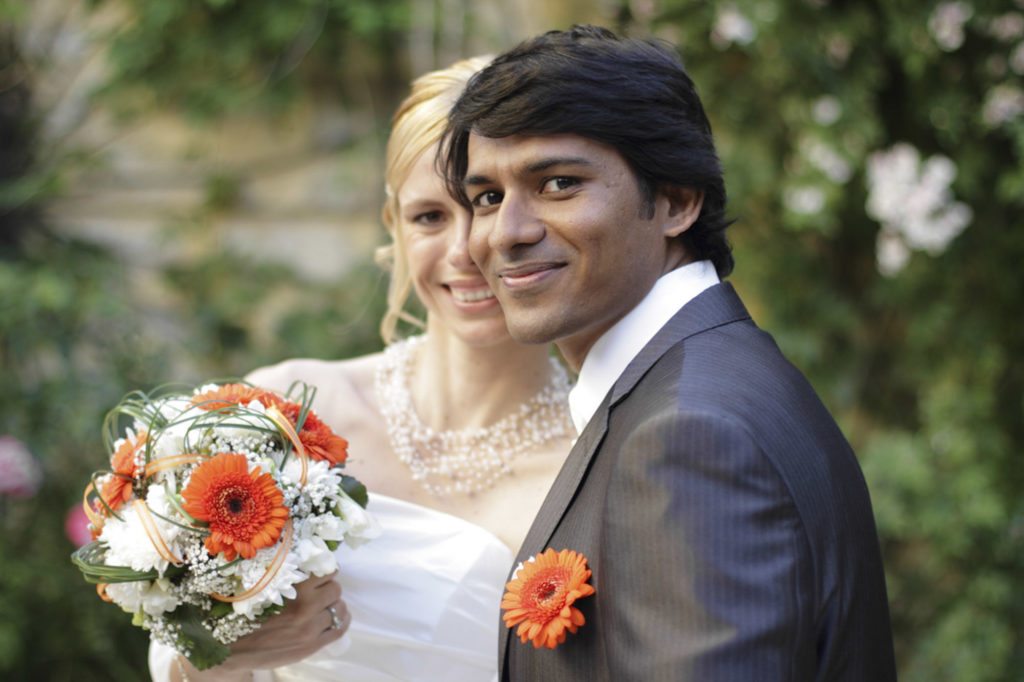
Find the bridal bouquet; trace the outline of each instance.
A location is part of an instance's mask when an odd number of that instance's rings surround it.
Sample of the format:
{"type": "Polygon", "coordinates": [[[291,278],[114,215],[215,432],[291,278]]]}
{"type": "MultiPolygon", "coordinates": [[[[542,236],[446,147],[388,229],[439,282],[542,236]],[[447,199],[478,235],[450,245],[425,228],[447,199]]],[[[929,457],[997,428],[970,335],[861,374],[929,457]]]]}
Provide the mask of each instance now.
{"type": "Polygon", "coordinates": [[[94,539],[71,556],[88,581],[96,583],[99,595],[134,615],[133,623],[148,630],[151,638],[175,648],[201,670],[220,663],[230,654],[227,645],[251,631],[296,595],[294,585],[313,575],[323,576],[337,568],[332,551],[342,542],[355,546],[374,537],[380,530],[365,510],[367,491],[357,480],[342,473],[348,445],[310,410],[314,390],[300,383],[286,396],[246,384],[230,383],[187,390],[129,394],[106,418],[103,438],[110,454],[110,469],[93,474],[82,501],[94,539]]]}

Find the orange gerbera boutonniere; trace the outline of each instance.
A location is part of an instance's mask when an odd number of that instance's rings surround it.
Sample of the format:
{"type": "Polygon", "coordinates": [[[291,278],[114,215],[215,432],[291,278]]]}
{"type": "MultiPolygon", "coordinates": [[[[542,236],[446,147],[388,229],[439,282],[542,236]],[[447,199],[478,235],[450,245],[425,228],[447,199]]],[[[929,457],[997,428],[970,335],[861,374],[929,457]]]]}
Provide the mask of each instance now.
{"type": "Polygon", "coordinates": [[[226,559],[231,562],[239,554],[246,559],[252,558],[259,549],[273,545],[278,539],[289,515],[289,510],[283,503],[283,495],[270,474],[263,473],[257,466],[251,472],[245,455],[230,453],[222,453],[200,464],[192,473],[189,483],[181,493],[184,503],[182,508],[197,520],[209,522],[210,535],[205,540],[206,549],[213,555],[223,552],[226,559]]]}
{"type": "Polygon", "coordinates": [[[519,624],[517,634],[523,643],[532,640],[535,648],[545,647],[551,650],[566,640],[567,631],[574,634],[586,621],[580,610],[573,605],[576,600],[594,594],[595,590],[587,581],[593,573],[586,566],[588,560],[581,554],[564,548],[560,553],[550,548],[523,564],[508,584],[500,607],[505,611],[503,619],[509,628],[519,624]]]}

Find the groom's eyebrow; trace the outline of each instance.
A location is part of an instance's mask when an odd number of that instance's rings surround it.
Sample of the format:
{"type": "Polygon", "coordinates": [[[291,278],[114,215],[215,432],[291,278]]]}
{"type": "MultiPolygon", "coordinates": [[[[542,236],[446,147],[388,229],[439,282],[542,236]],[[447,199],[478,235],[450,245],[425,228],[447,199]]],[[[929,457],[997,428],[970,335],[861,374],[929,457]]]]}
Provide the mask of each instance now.
{"type": "MultiPolygon", "coordinates": [[[[515,173],[518,176],[528,176],[548,170],[555,167],[566,166],[594,166],[593,162],[584,157],[570,156],[566,157],[547,157],[526,164],[515,173]]],[[[482,174],[472,174],[466,176],[463,182],[465,188],[494,184],[494,180],[489,176],[482,174]]]]}
{"type": "Polygon", "coordinates": [[[593,165],[591,161],[583,157],[549,157],[526,165],[523,170],[525,174],[531,174],[545,171],[555,167],[564,166],[589,166],[593,165]]]}
{"type": "Polygon", "coordinates": [[[463,186],[466,188],[493,184],[493,180],[486,175],[478,174],[473,174],[466,177],[463,182],[463,186]]]}

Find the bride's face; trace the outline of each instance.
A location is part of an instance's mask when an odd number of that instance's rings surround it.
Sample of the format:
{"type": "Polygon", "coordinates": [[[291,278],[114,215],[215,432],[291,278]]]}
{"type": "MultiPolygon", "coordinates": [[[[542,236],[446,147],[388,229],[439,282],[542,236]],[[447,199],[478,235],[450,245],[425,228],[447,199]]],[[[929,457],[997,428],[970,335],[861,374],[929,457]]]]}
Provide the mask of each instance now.
{"type": "Polygon", "coordinates": [[[419,157],[406,180],[397,191],[399,210],[398,222],[399,238],[404,240],[408,268],[417,295],[428,310],[428,328],[442,327],[466,342],[475,345],[485,345],[509,339],[502,310],[479,270],[470,258],[467,246],[471,215],[446,192],[443,181],[434,169],[435,148],[430,148],[419,157]]]}

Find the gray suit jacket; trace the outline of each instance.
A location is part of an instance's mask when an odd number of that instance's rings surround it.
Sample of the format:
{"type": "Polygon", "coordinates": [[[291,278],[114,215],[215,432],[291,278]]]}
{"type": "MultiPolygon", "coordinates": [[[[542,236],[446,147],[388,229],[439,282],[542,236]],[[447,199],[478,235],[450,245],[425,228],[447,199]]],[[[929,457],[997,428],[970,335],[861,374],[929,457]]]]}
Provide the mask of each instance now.
{"type": "Polygon", "coordinates": [[[596,594],[577,602],[587,622],[555,650],[536,649],[502,626],[499,647],[502,679],[520,681],[575,680],[652,681],[895,680],[894,657],[882,563],[867,488],[853,452],[808,382],[781,354],[771,337],[757,328],[729,283],[713,286],[681,309],[626,368],[576,443],[524,542],[516,563],[547,548],[577,550],[588,558],[596,594]]]}

